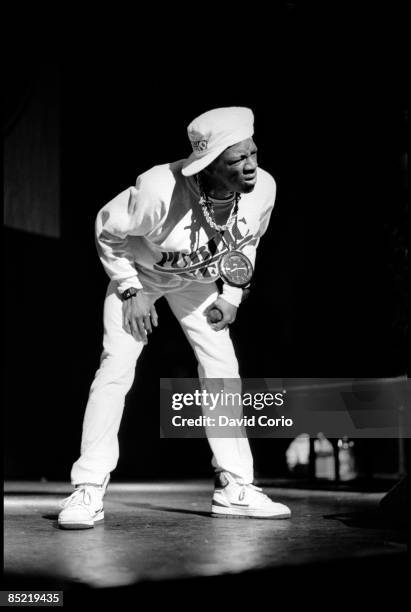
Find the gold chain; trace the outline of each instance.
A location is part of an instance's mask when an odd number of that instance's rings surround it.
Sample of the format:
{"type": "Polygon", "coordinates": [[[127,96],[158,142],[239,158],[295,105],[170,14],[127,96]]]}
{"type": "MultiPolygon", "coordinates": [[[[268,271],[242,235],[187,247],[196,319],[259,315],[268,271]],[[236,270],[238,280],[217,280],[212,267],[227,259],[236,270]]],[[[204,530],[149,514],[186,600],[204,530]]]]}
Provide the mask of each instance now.
{"type": "Polygon", "coordinates": [[[197,181],[200,191],[200,198],[199,202],[204,216],[208,224],[214,229],[220,232],[226,231],[228,229],[232,226],[237,217],[238,211],[238,203],[240,199],[240,194],[236,192],[234,198],[233,206],[231,208],[229,217],[226,223],[222,225],[217,224],[215,220],[213,208],[213,204],[206,195],[202,187],[201,181],[198,175],[196,177],[197,181]]]}

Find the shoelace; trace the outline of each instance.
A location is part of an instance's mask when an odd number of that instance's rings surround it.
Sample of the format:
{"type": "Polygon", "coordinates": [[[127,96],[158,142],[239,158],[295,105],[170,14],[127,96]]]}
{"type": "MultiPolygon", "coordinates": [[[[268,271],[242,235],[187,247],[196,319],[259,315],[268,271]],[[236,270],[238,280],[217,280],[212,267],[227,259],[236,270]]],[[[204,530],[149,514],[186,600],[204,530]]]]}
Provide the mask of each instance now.
{"type": "Polygon", "coordinates": [[[85,504],[86,505],[91,505],[91,496],[90,492],[87,487],[82,487],[77,489],[68,497],[64,499],[61,503],[61,507],[64,508],[70,505],[72,506],[85,504]]]}

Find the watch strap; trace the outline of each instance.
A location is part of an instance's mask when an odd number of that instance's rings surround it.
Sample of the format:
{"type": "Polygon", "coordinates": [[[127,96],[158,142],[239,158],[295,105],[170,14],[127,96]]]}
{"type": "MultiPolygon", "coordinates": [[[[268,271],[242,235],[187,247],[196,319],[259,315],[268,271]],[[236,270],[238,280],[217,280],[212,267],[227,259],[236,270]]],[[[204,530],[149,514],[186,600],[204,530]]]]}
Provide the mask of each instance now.
{"type": "Polygon", "coordinates": [[[121,295],[123,301],[124,301],[136,296],[139,290],[140,289],[138,289],[134,287],[129,287],[131,288],[126,289],[121,295]]]}

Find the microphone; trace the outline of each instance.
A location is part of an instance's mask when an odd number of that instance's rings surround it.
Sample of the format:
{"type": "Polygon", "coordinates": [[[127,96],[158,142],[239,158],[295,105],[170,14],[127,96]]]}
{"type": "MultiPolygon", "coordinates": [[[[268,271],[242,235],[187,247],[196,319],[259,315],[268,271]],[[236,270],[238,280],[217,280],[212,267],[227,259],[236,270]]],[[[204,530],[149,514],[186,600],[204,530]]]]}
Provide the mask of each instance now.
{"type": "Polygon", "coordinates": [[[215,307],[208,312],[207,319],[210,324],[214,323],[218,323],[223,317],[221,310],[215,307]]]}

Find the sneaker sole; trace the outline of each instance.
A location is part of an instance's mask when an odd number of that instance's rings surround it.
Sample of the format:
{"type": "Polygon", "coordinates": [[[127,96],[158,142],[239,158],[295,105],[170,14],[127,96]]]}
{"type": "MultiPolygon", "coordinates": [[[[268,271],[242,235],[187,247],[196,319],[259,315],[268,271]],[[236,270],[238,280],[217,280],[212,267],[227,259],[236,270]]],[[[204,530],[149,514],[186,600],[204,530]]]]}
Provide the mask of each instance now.
{"type": "Polygon", "coordinates": [[[291,518],[291,513],[274,514],[262,514],[256,510],[248,509],[240,510],[236,508],[216,506],[212,505],[211,512],[211,516],[217,518],[242,518],[270,520],[279,519],[287,519],[291,518]]]}
{"type": "Polygon", "coordinates": [[[62,522],[58,521],[58,526],[62,529],[73,530],[88,529],[92,528],[96,525],[104,523],[104,512],[100,512],[94,519],[90,519],[90,521],[78,522],[62,522]]]}

